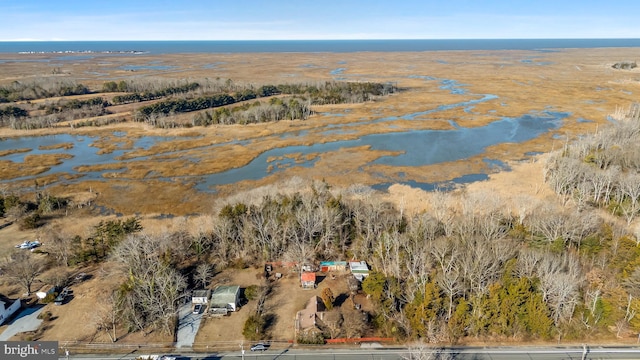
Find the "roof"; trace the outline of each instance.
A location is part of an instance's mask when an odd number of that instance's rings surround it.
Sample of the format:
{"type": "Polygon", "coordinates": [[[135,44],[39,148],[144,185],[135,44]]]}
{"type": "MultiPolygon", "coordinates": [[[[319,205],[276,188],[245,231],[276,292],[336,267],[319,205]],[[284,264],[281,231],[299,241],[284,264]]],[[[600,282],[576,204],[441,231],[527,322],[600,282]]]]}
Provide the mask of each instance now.
{"type": "Polygon", "coordinates": [[[349,262],[349,266],[352,273],[368,273],[369,269],[366,262],[365,261],[362,261],[358,262],[349,262]]]}
{"type": "Polygon", "coordinates": [[[204,297],[208,298],[210,296],[211,290],[194,290],[192,293],[192,298],[195,297],[204,297]]]}
{"type": "Polygon", "coordinates": [[[316,314],[325,310],[324,305],[321,299],[317,296],[312,296],[306,304],[304,309],[298,312],[299,328],[302,329],[307,329],[315,326],[316,322],[316,314]]]}
{"type": "Polygon", "coordinates": [[[239,292],[240,287],[236,285],[230,286],[219,286],[214,290],[212,294],[211,299],[212,306],[219,305],[224,305],[234,303],[236,303],[236,299],[239,292]]]}
{"type": "Polygon", "coordinates": [[[320,261],[320,266],[346,266],[348,262],[344,261],[322,261],[321,263],[320,261]]]}
{"type": "Polygon", "coordinates": [[[301,275],[301,281],[306,282],[311,282],[311,281],[315,282],[316,278],[316,274],[312,272],[303,272],[301,275]]]}

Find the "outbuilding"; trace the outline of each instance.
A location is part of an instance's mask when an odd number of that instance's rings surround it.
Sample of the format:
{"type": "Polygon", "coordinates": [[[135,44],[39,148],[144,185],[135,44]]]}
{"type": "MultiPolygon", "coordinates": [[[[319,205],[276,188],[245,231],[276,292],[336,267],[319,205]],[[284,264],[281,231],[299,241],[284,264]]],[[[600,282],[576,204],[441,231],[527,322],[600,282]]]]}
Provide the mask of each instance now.
{"type": "Polygon", "coordinates": [[[303,272],[300,277],[302,289],[313,289],[315,288],[316,278],[316,274],[313,272],[303,272]]]}
{"type": "Polygon", "coordinates": [[[324,262],[320,262],[320,271],[322,272],[341,271],[345,271],[347,268],[347,262],[345,261],[322,261],[324,262]]]}
{"type": "Polygon", "coordinates": [[[351,272],[357,280],[358,279],[361,283],[369,274],[369,269],[367,263],[364,261],[359,261],[357,262],[349,262],[349,267],[351,272]]]}
{"type": "Polygon", "coordinates": [[[205,305],[208,304],[210,296],[211,296],[211,290],[194,290],[192,293],[191,300],[192,304],[201,304],[205,305]]]}

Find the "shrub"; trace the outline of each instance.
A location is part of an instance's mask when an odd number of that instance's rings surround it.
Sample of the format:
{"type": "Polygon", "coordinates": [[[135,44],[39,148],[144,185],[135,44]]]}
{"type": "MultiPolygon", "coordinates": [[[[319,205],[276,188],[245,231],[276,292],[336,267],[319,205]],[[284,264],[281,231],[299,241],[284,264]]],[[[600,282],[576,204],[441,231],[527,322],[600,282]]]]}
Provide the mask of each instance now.
{"type": "Polygon", "coordinates": [[[250,285],[245,289],[244,294],[246,299],[250,301],[253,300],[257,299],[259,295],[259,290],[260,290],[259,286],[255,285],[250,285]]]}
{"type": "Polygon", "coordinates": [[[246,321],[243,328],[243,335],[246,339],[254,341],[262,339],[264,334],[265,321],[261,315],[257,313],[253,313],[255,314],[250,315],[246,321]]]}
{"type": "Polygon", "coordinates": [[[302,334],[299,335],[296,340],[298,344],[325,344],[325,340],[321,332],[311,332],[310,333],[302,334]]]}
{"type": "Polygon", "coordinates": [[[38,315],[37,318],[44,321],[48,321],[51,320],[52,316],[52,313],[49,311],[45,311],[47,312],[43,312],[38,315]]]}
{"type": "Polygon", "coordinates": [[[23,230],[34,229],[38,227],[39,225],[40,218],[40,214],[36,212],[35,212],[30,215],[24,217],[20,223],[20,229],[23,230]]]}

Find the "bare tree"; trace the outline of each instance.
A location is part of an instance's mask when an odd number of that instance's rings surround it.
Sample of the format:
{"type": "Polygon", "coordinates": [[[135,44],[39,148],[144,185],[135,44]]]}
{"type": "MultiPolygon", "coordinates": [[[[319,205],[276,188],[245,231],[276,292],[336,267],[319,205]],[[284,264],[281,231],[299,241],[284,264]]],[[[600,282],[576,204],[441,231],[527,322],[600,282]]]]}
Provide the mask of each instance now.
{"type": "Polygon", "coordinates": [[[339,308],[334,308],[324,313],[322,320],[322,322],[325,326],[327,332],[330,338],[333,339],[339,337],[342,332],[343,316],[339,308]]]}
{"type": "Polygon", "coordinates": [[[3,267],[6,275],[8,277],[24,288],[27,296],[31,294],[31,286],[37,278],[45,269],[45,264],[40,260],[35,258],[34,254],[24,251],[15,251],[9,255],[6,265],[3,267]]]}
{"type": "Polygon", "coordinates": [[[638,214],[640,210],[640,175],[629,173],[623,176],[622,176],[619,182],[620,190],[623,194],[622,198],[625,199],[621,202],[620,207],[627,221],[627,225],[631,224],[638,214]]]}
{"type": "Polygon", "coordinates": [[[194,280],[203,288],[207,288],[209,281],[213,275],[214,267],[210,263],[204,262],[197,265],[196,270],[194,276],[194,280]]]}
{"type": "Polygon", "coordinates": [[[342,327],[344,331],[345,337],[350,338],[358,338],[362,336],[367,327],[367,314],[360,310],[355,309],[352,307],[341,307],[343,319],[342,327]]]}
{"type": "Polygon", "coordinates": [[[128,237],[116,247],[112,255],[115,261],[121,265],[123,273],[127,275],[127,281],[121,288],[121,295],[124,318],[132,325],[143,332],[148,325],[155,325],[164,332],[172,334],[175,329],[174,325],[178,308],[178,301],[182,295],[182,290],[186,288],[186,281],[183,276],[164,259],[163,242],[156,238],[143,234],[137,234],[128,237]]]}
{"type": "Polygon", "coordinates": [[[69,259],[74,255],[73,237],[61,230],[56,229],[52,229],[49,231],[44,232],[41,237],[43,242],[47,244],[47,252],[55,257],[56,261],[59,265],[69,266],[69,259]]]}
{"type": "Polygon", "coordinates": [[[538,277],[540,280],[540,290],[542,291],[543,299],[551,309],[552,316],[556,325],[571,318],[575,308],[578,304],[580,295],[579,291],[583,278],[578,259],[574,255],[566,254],[561,257],[549,253],[542,257],[537,270],[538,277]]]}
{"type": "Polygon", "coordinates": [[[453,355],[444,348],[432,347],[427,346],[424,342],[418,342],[420,343],[413,344],[407,349],[407,353],[401,356],[405,360],[445,360],[454,359],[453,355]]]}
{"type": "Polygon", "coordinates": [[[116,292],[112,292],[108,295],[99,297],[100,301],[98,302],[97,307],[93,313],[93,319],[97,332],[105,332],[112,342],[116,342],[118,340],[117,333],[117,328],[121,310],[121,305],[122,305],[116,292]]]}

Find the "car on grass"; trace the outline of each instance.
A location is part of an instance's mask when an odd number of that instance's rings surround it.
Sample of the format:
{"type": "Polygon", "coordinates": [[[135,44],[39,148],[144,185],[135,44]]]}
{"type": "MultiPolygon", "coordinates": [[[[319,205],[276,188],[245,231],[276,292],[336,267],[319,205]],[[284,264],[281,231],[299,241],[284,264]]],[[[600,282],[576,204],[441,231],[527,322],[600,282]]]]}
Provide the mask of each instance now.
{"type": "Polygon", "coordinates": [[[267,351],[270,345],[269,344],[259,343],[252,346],[251,346],[250,350],[253,351],[267,351]]]}

